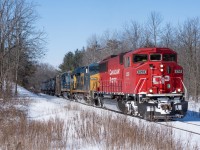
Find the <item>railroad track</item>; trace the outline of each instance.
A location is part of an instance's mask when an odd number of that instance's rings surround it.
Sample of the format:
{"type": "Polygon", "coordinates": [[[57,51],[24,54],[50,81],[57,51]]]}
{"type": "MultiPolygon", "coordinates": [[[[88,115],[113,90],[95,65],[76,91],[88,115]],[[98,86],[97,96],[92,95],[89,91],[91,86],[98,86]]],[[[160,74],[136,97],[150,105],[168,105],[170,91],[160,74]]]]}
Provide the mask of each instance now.
{"type": "MultiPolygon", "coordinates": [[[[180,127],[175,126],[171,124],[170,125],[170,121],[164,122],[159,122],[157,119],[154,123],[170,128],[171,128],[179,130],[190,133],[197,135],[200,135],[200,132],[199,133],[197,132],[193,132],[195,131],[185,129],[180,127]]],[[[130,114],[125,114],[122,112],[121,112],[114,110],[106,108],[99,107],[91,105],[77,101],[73,100],[69,100],[72,101],[82,104],[83,105],[84,105],[93,107],[105,110],[112,112],[114,112],[118,114],[121,114],[125,116],[129,116],[134,117],[139,119],[143,119],[142,118],[138,116],[128,115],[130,114]]],[[[192,123],[185,122],[176,120],[171,120],[174,121],[186,124],[191,124],[189,125],[199,127],[199,131],[198,129],[199,132],[200,130],[200,125],[192,123]]]]}
{"type": "Polygon", "coordinates": [[[180,122],[186,124],[194,125],[195,126],[199,126],[200,128],[200,124],[190,123],[192,122],[186,122],[178,120],[174,120],[172,121],[180,122]]]}
{"type": "MultiPolygon", "coordinates": [[[[177,129],[183,131],[197,135],[200,135],[200,133],[189,130],[178,127],[168,124],[160,123],[161,122],[156,122],[156,124],[159,124],[165,126],[169,128],[177,129]]],[[[200,132],[200,127],[199,130],[200,132]]]]}

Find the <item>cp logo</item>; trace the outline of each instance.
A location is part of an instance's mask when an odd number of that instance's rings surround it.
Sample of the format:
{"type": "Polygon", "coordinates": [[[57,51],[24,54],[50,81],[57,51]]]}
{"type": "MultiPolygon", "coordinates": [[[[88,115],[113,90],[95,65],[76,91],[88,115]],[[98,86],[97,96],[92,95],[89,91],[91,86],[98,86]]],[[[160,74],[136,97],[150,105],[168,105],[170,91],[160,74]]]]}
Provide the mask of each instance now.
{"type": "Polygon", "coordinates": [[[168,81],[170,81],[170,77],[168,76],[163,76],[165,77],[159,76],[154,76],[153,79],[153,84],[163,84],[168,81]]]}

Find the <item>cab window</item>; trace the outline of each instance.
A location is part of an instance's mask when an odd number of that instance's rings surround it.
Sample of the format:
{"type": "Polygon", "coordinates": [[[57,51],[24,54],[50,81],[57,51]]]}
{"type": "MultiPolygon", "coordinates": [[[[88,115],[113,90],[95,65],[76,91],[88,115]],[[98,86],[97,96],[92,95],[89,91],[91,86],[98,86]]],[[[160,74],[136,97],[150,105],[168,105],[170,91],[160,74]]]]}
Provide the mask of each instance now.
{"type": "Polygon", "coordinates": [[[153,61],[157,61],[161,60],[161,54],[151,54],[150,56],[150,60],[153,61]]]}
{"type": "Polygon", "coordinates": [[[146,62],[148,59],[148,55],[146,54],[137,54],[133,56],[133,61],[134,63],[141,62],[146,62]]]}
{"type": "Polygon", "coordinates": [[[107,62],[103,62],[105,63],[101,63],[99,66],[99,71],[100,73],[105,72],[107,72],[108,68],[107,67],[107,62]]]}
{"type": "Polygon", "coordinates": [[[90,72],[98,72],[99,70],[99,66],[90,66],[89,69],[90,72]]]}
{"type": "Polygon", "coordinates": [[[163,54],[163,61],[176,61],[176,54],[163,54]]]}

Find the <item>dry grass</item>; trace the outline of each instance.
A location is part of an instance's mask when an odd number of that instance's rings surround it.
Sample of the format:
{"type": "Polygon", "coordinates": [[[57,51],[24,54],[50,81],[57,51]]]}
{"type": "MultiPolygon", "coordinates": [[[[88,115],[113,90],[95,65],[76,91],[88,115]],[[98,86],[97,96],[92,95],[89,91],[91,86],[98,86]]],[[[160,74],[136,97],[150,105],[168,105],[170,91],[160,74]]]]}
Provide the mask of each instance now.
{"type": "MultiPolygon", "coordinates": [[[[82,147],[93,146],[100,148],[98,149],[113,150],[122,150],[126,149],[135,150],[139,149],[139,150],[143,149],[158,150],[162,149],[167,150],[179,150],[187,148],[190,149],[190,144],[184,144],[179,140],[174,140],[174,135],[172,129],[168,128],[159,127],[155,127],[155,124],[151,123],[147,124],[143,124],[141,120],[137,125],[135,122],[131,121],[130,117],[125,116],[112,113],[108,111],[99,111],[98,113],[93,110],[84,110],[80,108],[75,104],[71,104],[71,106],[68,106],[67,111],[70,108],[75,108],[76,112],[72,118],[68,120],[68,124],[70,127],[71,134],[68,135],[73,143],[68,143],[68,148],[73,149],[77,149],[82,147]]],[[[192,149],[198,149],[197,146],[192,149]]]]}
{"type": "Polygon", "coordinates": [[[7,105],[5,104],[0,110],[0,149],[11,150],[39,150],[60,149],[66,149],[66,139],[65,134],[64,121],[57,118],[55,119],[51,119],[48,121],[41,121],[27,120],[26,114],[22,111],[17,109],[13,106],[11,104],[7,105]]]}
{"type": "MultiPolygon", "coordinates": [[[[85,109],[78,104],[71,102],[66,108],[66,119],[53,118],[47,121],[42,121],[28,120],[24,112],[16,109],[15,107],[10,106],[0,110],[0,149],[32,150],[67,149],[73,150],[85,148],[85,149],[89,146],[97,148],[101,150],[123,150],[127,149],[134,150],[147,150],[145,149],[154,150],[158,150],[162,149],[167,150],[172,150],[191,149],[190,144],[190,139],[184,146],[181,140],[175,140],[173,131],[168,128],[155,127],[155,124],[151,123],[145,124],[140,121],[136,124],[130,117],[96,109],[90,109],[90,107],[86,107],[85,109]]],[[[192,148],[197,150],[198,146],[192,148]]]]}

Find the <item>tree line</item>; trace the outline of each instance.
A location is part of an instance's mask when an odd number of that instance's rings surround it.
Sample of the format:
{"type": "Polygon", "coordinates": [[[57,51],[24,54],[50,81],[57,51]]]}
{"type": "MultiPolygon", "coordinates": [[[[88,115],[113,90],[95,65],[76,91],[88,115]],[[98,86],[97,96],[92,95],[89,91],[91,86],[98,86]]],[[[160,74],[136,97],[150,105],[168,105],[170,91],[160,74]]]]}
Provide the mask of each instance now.
{"type": "MultiPolygon", "coordinates": [[[[151,12],[147,19],[146,23],[140,23],[136,21],[131,21],[123,26],[122,31],[106,31],[100,35],[95,34],[88,38],[86,46],[81,49],[78,49],[74,51],[68,51],[64,57],[63,62],[59,67],[61,71],[59,72],[64,72],[85,65],[95,62],[97,62],[110,55],[136,49],[142,47],[168,47],[178,52],[179,63],[184,69],[184,80],[190,96],[197,101],[200,94],[200,24],[200,17],[189,18],[182,22],[176,25],[172,25],[171,23],[164,23],[163,18],[158,12],[151,12]]],[[[1,0],[0,3],[0,99],[8,95],[13,89],[13,83],[15,83],[15,92],[17,95],[17,83],[27,88],[39,91],[41,82],[51,77],[55,76],[58,72],[57,70],[48,64],[39,64],[38,59],[44,55],[45,36],[44,31],[39,30],[34,26],[38,17],[36,12],[34,3],[26,0],[1,0]]]]}
{"type": "Polygon", "coordinates": [[[172,25],[172,23],[164,23],[164,20],[161,14],[156,12],[151,12],[147,19],[146,23],[140,23],[136,21],[131,21],[123,26],[123,30],[116,32],[106,31],[101,35],[93,35],[88,39],[86,47],[80,50],[76,50],[76,52],[69,51],[64,57],[63,62],[60,66],[61,71],[72,70],[78,66],[87,65],[94,62],[97,62],[110,55],[114,54],[118,54],[121,52],[132,50],[143,47],[166,47],[170,48],[174,50],[178,53],[178,59],[179,63],[184,69],[184,82],[188,90],[189,96],[197,102],[200,95],[200,17],[189,18],[182,22],[176,25],[172,25]]]}
{"type": "Polygon", "coordinates": [[[15,83],[15,92],[17,95],[17,83],[25,86],[29,84],[29,77],[34,73],[36,69],[35,65],[37,61],[44,53],[43,49],[44,41],[44,32],[35,28],[35,23],[38,17],[36,12],[34,3],[30,2],[26,0],[1,0],[0,3],[0,98],[3,98],[11,94],[13,83],[15,83]]]}

